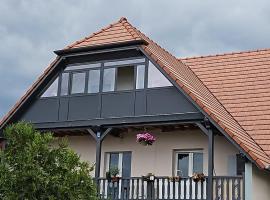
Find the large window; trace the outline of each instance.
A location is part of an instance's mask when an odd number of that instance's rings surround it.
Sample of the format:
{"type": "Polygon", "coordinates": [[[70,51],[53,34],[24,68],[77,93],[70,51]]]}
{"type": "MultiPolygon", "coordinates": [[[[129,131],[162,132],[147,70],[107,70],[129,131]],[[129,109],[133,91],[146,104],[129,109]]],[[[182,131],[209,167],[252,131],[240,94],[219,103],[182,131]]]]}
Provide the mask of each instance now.
{"type": "Polygon", "coordinates": [[[137,67],[136,82],[136,89],[142,89],[144,88],[145,74],[145,66],[143,65],[138,65],[137,67]]]}
{"type": "Polygon", "coordinates": [[[60,94],[63,95],[68,95],[69,90],[68,92],[69,80],[69,73],[63,73],[62,76],[61,87],[60,94]]]}
{"type": "Polygon", "coordinates": [[[58,79],[55,81],[53,83],[41,97],[46,97],[57,96],[59,90],[59,95],[63,96],[81,94],[99,93],[100,91],[105,92],[124,91],[128,91],[136,89],[144,89],[146,85],[149,88],[162,87],[171,86],[172,85],[168,79],[148,60],[142,57],[136,58],[107,61],[103,61],[91,63],[76,64],[68,65],[64,70],[60,76],[59,85],[58,84],[58,79]],[[147,62],[150,62],[147,68],[147,62]],[[145,77],[147,73],[149,77],[145,77]]]}
{"type": "Polygon", "coordinates": [[[161,87],[172,86],[172,85],[168,79],[155,67],[151,61],[149,61],[148,74],[148,88],[161,87]]]}
{"type": "Polygon", "coordinates": [[[100,82],[100,70],[91,70],[89,71],[88,86],[88,93],[95,93],[99,92],[100,82]]]}
{"type": "Polygon", "coordinates": [[[57,77],[54,81],[49,87],[43,94],[41,97],[50,97],[57,96],[58,90],[58,83],[59,81],[57,77]]]}
{"type": "Polygon", "coordinates": [[[176,151],[175,154],[175,175],[179,176],[184,177],[192,176],[193,173],[203,173],[203,153],[199,151],[188,151],[190,152],[182,151],[176,151]]]}
{"type": "Polygon", "coordinates": [[[86,75],[85,72],[82,72],[78,73],[73,73],[72,76],[72,82],[71,93],[73,94],[80,93],[84,93],[85,89],[85,79],[86,75]]]}
{"type": "Polygon", "coordinates": [[[115,87],[115,68],[107,68],[109,69],[104,69],[103,84],[103,92],[114,91],[115,87]]]}

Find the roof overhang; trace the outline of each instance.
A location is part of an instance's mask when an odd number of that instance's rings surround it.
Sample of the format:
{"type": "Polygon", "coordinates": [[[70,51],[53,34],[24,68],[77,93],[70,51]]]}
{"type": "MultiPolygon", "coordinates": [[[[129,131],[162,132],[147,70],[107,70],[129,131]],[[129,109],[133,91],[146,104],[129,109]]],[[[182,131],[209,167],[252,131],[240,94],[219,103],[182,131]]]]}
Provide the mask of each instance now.
{"type": "Polygon", "coordinates": [[[59,56],[62,56],[73,53],[78,53],[82,52],[91,51],[99,50],[113,48],[124,47],[128,46],[141,45],[148,45],[148,42],[144,40],[135,40],[131,41],[115,43],[112,43],[100,45],[91,46],[87,46],[78,48],[74,48],[58,50],[54,51],[55,54],[59,56]]]}

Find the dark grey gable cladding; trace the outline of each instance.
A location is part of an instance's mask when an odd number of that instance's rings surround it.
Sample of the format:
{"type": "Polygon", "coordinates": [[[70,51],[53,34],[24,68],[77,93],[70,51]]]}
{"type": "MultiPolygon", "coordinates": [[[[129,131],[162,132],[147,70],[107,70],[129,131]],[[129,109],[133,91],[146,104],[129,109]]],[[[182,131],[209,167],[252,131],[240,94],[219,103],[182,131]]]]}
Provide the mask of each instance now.
{"type": "MultiPolygon", "coordinates": [[[[203,118],[203,116],[195,106],[174,86],[167,86],[169,87],[149,88],[136,90],[107,92],[102,92],[94,94],[89,94],[71,95],[63,97],[59,96],[55,97],[37,98],[29,104],[28,110],[27,108],[18,120],[32,121],[38,127],[50,128],[68,126],[86,126],[87,124],[90,126],[98,124],[100,125],[105,124],[138,123],[143,122],[146,120],[152,120],[156,117],[155,121],[162,121],[162,116],[166,115],[166,120],[170,119],[170,114],[175,121],[179,116],[178,120],[191,120],[189,119],[199,120],[203,118]]],[[[108,53],[98,54],[85,54],[77,56],[73,54],[71,58],[66,55],[66,64],[73,63],[80,63],[105,59],[106,60],[110,59],[110,60],[136,57],[145,55],[137,48],[130,50],[116,51],[108,53]]],[[[153,64],[165,75],[158,65],[155,63],[153,64]]],[[[146,74],[145,87],[147,80],[147,69],[146,74]]],[[[63,66],[59,68],[59,73],[63,68],[63,66]]]]}

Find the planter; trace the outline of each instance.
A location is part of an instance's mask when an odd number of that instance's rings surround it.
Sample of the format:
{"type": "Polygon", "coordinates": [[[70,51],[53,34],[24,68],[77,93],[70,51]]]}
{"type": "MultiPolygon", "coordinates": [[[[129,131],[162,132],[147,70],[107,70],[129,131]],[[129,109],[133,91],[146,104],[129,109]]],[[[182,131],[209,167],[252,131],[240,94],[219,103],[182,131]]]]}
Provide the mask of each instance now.
{"type": "Polygon", "coordinates": [[[205,180],[205,175],[202,173],[194,173],[192,177],[193,181],[196,182],[201,182],[199,181],[204,182],[205,180]]]}
{"type": "Polygon", "coordinates": [[[120,178],[121,177],[111,177],[111,180],[114,184],[114,182],[118,182],[120,178]]]}
{"type": "Polygon", "coordinates": [[[172,176],[174,177],[169,177],[170,182],[178,182],[182,179],[181,178],[180,176],[172,176]]]}
{"type": "Polygon", "coordinates": [[[143,176],[143,180],[149,182],[154,182],[155,178],[154,174],[148,174],[150,175],[143,176]]]}

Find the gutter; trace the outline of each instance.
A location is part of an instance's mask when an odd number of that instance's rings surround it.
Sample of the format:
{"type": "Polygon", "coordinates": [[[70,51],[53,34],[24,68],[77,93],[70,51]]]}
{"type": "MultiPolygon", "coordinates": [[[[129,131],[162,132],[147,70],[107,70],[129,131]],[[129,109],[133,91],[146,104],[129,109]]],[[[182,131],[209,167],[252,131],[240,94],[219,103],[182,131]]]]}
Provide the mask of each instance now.
{"type": "Polygon", "coordinates": [[[58,50],[54,51],[55,54],[59,56],[61,56],[72,53],[78,53],[87,51],[98,50],[110,48],[115,48],[124,46],[139,45],[148,45],[148,42],[144,40],[131,40],[133,41],[129,41],[117,43],[113,43],[101,45],[88,46],[75,48],[66,49],[58,50]]]}

